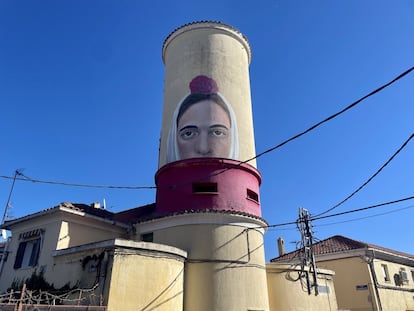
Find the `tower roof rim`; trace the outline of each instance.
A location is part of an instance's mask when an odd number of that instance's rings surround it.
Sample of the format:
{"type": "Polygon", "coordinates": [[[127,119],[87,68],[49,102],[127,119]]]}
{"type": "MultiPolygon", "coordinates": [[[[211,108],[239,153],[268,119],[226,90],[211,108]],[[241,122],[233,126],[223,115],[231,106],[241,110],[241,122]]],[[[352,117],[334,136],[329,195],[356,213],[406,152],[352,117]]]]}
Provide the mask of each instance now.
{"type": "Polygon", "coordinates": [[[250,65],[251,57],[251,51],[250,44],[246,36],[238,29],[228,24],[218,21],[212,21],[205,20],[201,21],[196,21],[185,24],[173,30],[166,38],[163,43],[162,48],[162,60],[165,65],[165,52],[169,43],[176,37],[185,32],[196,29],[209,28],[218,28],[224,29],[228,31],[233,34],[236,38],[240,40],[245,47],[248,58],[248,62],[250,65]]]}

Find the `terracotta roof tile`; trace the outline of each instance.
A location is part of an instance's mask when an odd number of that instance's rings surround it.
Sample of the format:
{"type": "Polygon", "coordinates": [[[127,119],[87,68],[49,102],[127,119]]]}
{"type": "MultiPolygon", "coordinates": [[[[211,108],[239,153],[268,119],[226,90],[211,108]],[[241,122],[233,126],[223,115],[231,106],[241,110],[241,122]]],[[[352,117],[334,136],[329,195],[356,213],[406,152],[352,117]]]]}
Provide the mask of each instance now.
{"type": "Polygon", "coordinates": [[[104,219],[111,220],[127,224],[132,224],[168,217],[185,214],[210,213],[235,214],[250,217],[256,219],[258,219],[267,224],[267,223],[263,218],[243,212],[233,211],[235,210],[223,211],[219,211],[211,209],[201,210],[188,210],[166,214],[161,214],[157,213],[155,203],[137,207],[119,212],[115,213],[109,211],[105,209],[95,207],[91,205],[80,203],[63,202],[55,206],[30,215],[25,216],[20,219],[17,219],[6,221],[3,227],[7,228],[9,223],[21,220],[24,221],[28,216],[33,217],[39,217],[45,213],[55,209],[57,210],[62,207],[82,212],[104,219]]]}
{"type": "MultiPolygon", "coordinates": [[[[366,249],[371,248],[382,251],[390,253],[395,255],[402,256],[414,259],[414,255],[409,254],[397,251],[383,247],[351,239],[340,235],[336,235],[321,241],[313,244],[313,249],[315,256],[329,254],[340,253],[358,249],[366,249]]],[[[301,250],[299,249],[294,251],[275,258],[271,259],[271,262],[276,262],[289,260],[294,259],[299,257],[301,250]]]]}
{"type": "Polygon", "coordinates": [[[145,215],[139,219],[138,218],[138,222],[143,222],[166,217],[170,217],[175,216],[187,214],[201,214],[205,213],[218,214],[233,214],[250,217],[254,219],[257,219],[263,222],[267,225],[268,223],[262,218],[248,213],[232,210],[222,210],[208,209],[204,209],[202,210],[187,210],[169,213],[167,214],[157,214],[155,210],[154,209],[154,213],[149,214],[145,215]]]}
{"type": "Polygon", "coordinates": [[[144,218],[145,218],[154,213],[155,207],[155,203],[154,203],[146,205],[130,209],[119,212],[114,215],[114,220],[128,224],[137,222],[144,218]]]}
{"type": "Polygon", "coordinates": [[[93,207],[93,206],[81,203],[71,203],[65,202],[60,204],[58,207],[61,206],[75,210],[81,211],[91,215],[106,219],[112,220],[115,214],[105,209],[93,207]]]}

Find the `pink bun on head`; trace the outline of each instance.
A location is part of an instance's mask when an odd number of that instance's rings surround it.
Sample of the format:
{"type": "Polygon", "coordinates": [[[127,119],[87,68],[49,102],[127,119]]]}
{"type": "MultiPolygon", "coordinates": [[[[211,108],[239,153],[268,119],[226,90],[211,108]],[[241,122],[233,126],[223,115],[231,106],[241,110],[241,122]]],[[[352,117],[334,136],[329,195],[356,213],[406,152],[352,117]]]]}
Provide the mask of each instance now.
{"type": "Polygon", "coordinates": [[[196,93],[201,94],[214,94],[218,92],[218,88],[217,83],[213,79],[203,75],[199,75],[192,79],[192,80],[189,85],[190,90],[192,94],[196,93]]]}

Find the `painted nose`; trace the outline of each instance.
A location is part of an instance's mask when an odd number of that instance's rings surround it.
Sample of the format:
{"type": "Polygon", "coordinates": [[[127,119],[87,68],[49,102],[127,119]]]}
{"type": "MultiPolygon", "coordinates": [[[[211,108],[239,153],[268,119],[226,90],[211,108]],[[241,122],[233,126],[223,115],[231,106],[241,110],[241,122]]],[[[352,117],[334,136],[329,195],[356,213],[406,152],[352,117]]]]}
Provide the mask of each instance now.
{"type": "Polygon", "coordinates": [[[206,156],[211,154],[211,151],[208,139],[208,135],[205,135],[203,132],[203,134],[199,136],[198,145],[197,143],[196,149],[197,147],[196,151],[199,155],[206,156]]]}

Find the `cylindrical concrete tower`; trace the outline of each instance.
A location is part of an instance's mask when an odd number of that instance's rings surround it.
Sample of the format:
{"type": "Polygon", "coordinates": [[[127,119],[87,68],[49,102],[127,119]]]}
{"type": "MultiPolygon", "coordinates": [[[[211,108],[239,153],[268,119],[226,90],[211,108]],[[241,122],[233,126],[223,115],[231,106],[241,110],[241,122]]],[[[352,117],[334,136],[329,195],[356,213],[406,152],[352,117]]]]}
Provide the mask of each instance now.
{"type": "Polygon", "coordinates": [[[261,217],[259,189],[261,177],[253,162],[241,163],[255,155],[248,68],[250,60],[250,47],[245,37],[233,27],[218,22],[196,22],[178,28],[166,39],[163,49],[163,58],[166,68],[163,118],[159,162],[160,167],[155,176],[157,191],[155,212],[148,220],[140,222],[136,227],[141,236],[150,237],[156,242],[181,248],[188,253],[184,274],[184,311],[226,311],[269,310],[263,237],[267,224],[261,217]]]}
{"type": "MultiPolygon", "coordinates": [[[[171,161],[186,158],[185,155],[174,155],[175,133],[176,125],[178,112],[183,103],[190,95],[202,93],[218,93],[219,99],[226,105],[232,122],[231,127],[233,141],[230,142],[234,152],[230,155],[224,157],[243,161],[253,158],[255,154],[249,75],[248,68],[251,56],[250,46],[246,38],[237,30],[225,24],[214,22],[195,22],[184,26],[177,29],[168,36],[164,43],[162,55],[165,66],[164,100],[159,160],[159,167],[171,161]]],[[[248,163],[256,167],[256,161],[252,160],[248,163]]]]}

